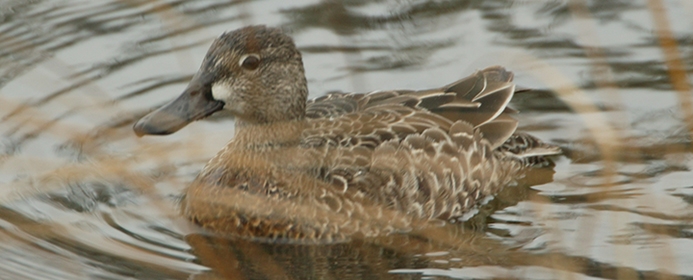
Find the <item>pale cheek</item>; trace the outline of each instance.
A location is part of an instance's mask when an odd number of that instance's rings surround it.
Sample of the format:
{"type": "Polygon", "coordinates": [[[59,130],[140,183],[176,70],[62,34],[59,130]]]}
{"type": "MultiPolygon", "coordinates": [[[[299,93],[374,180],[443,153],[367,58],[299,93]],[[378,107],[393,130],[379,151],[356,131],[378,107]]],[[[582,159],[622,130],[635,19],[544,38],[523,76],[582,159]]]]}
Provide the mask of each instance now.
{"type": "Polygon", "coordinates": [[[212,95],[215,100],[223,101],[226,102],[230,99],[232,92],[232,91],[229,85],[224,83],[214,83],[212,87],[212,95]]]}

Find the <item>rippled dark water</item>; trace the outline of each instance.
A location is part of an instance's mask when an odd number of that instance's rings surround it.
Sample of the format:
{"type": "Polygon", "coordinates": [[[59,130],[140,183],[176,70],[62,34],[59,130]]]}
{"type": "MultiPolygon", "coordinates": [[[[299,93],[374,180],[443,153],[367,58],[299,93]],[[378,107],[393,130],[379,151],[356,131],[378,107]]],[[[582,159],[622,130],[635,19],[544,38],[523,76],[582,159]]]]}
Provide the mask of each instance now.
{"type": "Polygon", "coordinates": [[[691,169],[690,88],[686,78],[693,66],[693,2],[687,0],[459,1],[76,1],[39,1],[7,0],[0,2],[0,279],[216,279],[263,279],[510,278],[618,278],[693,277],[693,176],[691,169]],[[446,84],[483,67],[500,64],[516,72],[516,83],[536,90],[515,96],[512,106],[520,110],[520,128],[565,149],[553,171],[539,170],[515,187],[507,188],[466,223],[415,234],[324,245],[275,244],[223,238],[202,234],[176,213],[181,192],[207,161],[233,134],[233,123],[216,119],[198,122],[171,136],[136,138],[131,124],[146,112],[179,94],[198,67],[211,41],[221,33],[250,24],[281,26],[289,30],[303,52],[312,98],[331,90],[360,91],[395,88],[424,89],[446,84]],[[661,40],[669,30],[672,41],[661,40]],[[656,10],[660,1],[666,10],[656,10]]]}

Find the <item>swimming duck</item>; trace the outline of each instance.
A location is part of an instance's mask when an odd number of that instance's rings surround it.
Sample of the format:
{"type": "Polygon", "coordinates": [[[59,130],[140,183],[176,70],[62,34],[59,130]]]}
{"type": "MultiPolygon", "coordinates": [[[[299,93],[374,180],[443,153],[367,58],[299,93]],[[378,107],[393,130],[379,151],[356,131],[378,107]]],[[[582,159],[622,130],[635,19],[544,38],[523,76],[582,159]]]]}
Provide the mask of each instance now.
{"type": "Polygon", "coordinates": [[[499,66],[489,67],[444,87],[427,90],[396,90],[365,93],[332,93],[307,102],[308,90],[301,55],[291,38],[278,29],[264,26],[248,26],[222,35],[213,42],[200,68],[184,91],[178,98],[145,116],[133,126],[139,136],[171,134],[190,123],[220,111],[230,112],[235,118],[236,127],[233,139],[209,161],[185,193],[182,205],[184,215],[197,224],[212,231],[255,237],[274,238],[321,239],[347,238],[355,234],[369,236],[408,231],[418,224],[430,222],[454,221],[508,184],[533,162],[546,156],[559,154],[560,150],[527,134],[515,132],[518,122],[509,115],[517,112],[506,106],[516,91],[512,73],[499,66]]]}

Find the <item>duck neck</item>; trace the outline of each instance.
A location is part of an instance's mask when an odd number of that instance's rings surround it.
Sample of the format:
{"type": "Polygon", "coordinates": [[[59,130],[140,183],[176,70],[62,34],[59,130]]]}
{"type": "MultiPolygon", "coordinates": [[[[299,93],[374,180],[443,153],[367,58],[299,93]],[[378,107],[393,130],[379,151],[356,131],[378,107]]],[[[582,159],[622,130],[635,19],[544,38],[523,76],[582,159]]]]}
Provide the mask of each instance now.
{"type": "Polygon", "coordinates": [[[291,146],[295,146],[299,144],[302,131],[306,128],[307,124],[303,118],[291,120],[259,124],[255,124],[245,123],[240,125],[236,124],[236,132],[231,144],[238,149],[260,151],[272,150],[283,147],[291,146]]]}
{"type": "Polygon", "coordinates": [[[267,87],[249,91],[258,93],[250,97],[240,105],[240,110],[233,112],[236,116],[236,127],[241,128],[250,127],[260,125],[270,125],[274,123],[284,123],[288,121],[302,121],[306,113],[308,91],[306,86],[305,77],[297,81],[293,80],[268,81],[264,84],[273,84],[267,87]]]}

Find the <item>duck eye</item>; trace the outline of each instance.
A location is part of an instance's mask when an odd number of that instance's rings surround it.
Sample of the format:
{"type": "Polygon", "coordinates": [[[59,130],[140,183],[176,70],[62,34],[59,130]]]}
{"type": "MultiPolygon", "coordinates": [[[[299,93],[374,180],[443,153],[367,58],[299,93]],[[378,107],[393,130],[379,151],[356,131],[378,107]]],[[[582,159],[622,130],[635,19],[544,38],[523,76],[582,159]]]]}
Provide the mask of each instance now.
{"type": "Polygon", "coordinates": [[[259,67],[260,61],[260,57],[255,54],[247,54],[249,55],[245,55],[241,58],[239,62],[240,66],[248,70],[254,70],[259,67]]]}

